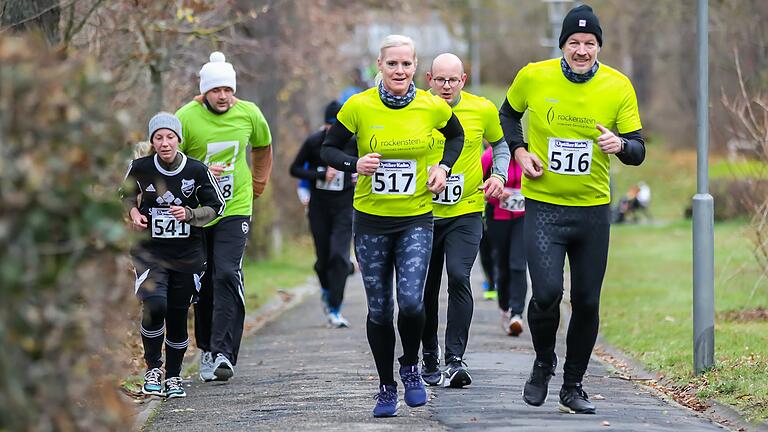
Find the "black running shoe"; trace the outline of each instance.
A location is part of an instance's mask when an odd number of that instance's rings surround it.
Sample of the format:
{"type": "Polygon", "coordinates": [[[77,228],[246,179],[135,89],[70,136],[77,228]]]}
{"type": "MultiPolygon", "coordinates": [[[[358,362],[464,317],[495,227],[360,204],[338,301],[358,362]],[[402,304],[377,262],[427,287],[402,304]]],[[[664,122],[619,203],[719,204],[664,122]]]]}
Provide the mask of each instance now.
{"type": "Polygon", "coordinates": [[[554,357],[554,364],[550,365],[540,361],[535,361],[529,378],[526,382],[523,391],[523,399],[526,404],[534,406],[540,406],[546,401],[548,394],[548,385],[551,378],[554,374],[555,368],[558,360],[554,357]]]}
{"type": "Polygon", "coordinates": [[[587,393],[583,389],[581,383],[575,384],[563,384],[559,394],[560,397],[559,410],[563,412],[574,414],[595,414],[595,406],[589,401],[587,393]]]}
{"type": "Polygon", "coordinates": [[[460,358],[454,357],[446,360],[446,367],[443,373],[445,377],[444,387],[459,388],[472,384],[472,379],[465,362],[460,358]]]}
{"type": "Polygon", "coordinates": [[[439,348],[437,353],[424,352],[423,357],[421,374],[424,381],[431,386],[442,386],[445,378],[440,368],[440,355],[439,348]]]}

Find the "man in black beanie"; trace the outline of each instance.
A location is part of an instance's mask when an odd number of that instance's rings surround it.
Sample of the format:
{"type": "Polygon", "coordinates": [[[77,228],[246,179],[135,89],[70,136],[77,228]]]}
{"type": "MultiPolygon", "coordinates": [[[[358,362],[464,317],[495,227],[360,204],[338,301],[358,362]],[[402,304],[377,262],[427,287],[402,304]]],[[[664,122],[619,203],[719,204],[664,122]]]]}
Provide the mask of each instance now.
{"type": "MultiPolygon", "coordinates": [[[[329,128],[335,121],[342,104],[334,100],[327,105],[324,111],[324,125],[318,130],[307,137],[290,167],[290,172],[292,176],[309,181],[310,197],[308,208],[308,218],[315,245],[316,261],[314,267],[320,283],[323,303],[327,321],[333,327],[338,328],[349,327],[349,322],[340,314],[347,277],[352,271],[350,260],[350,250],[352,235],[352,225],[354,182],[351,174],[338,171],[324,163],[320,156],[321,147],[329,128]]],[[[356,140],[352,138],[345,149],[347,154],[357,154],[356,140]]]]}
{"type": "Polygon", "coordinates": [[[570,267],[571,316],[566,339],[567,345],[559,407],[563,412],[593,414],[596,409],[581,386],[598,332],[600,292],[607,264],[610,223],[609,155],[613,154],[625,165],[639,165],[646,158],[635,92],[628,78],[616,70],[597,61],[603,40],[599,20],[590,7],[583,4],[571,10],[564,19],[559,42],[564,57],[529,64],[519,71],[508,91],[500,112],[501,124],[513,155],[523,171],[522,193],[525,197],[524,243],[533,292],[528,308],[528,320],[536,355],[531,374],[524,386],[523,399],[528,405],[541,406],[547,399],[549,382],[557,364],[555,352],[556,335],[560,319],[559,308],[563,294],[564,262],[567,255],[570,267]],[[520,118],[527,109],[529,113],[528,144],[523,141],[520,118]]]}

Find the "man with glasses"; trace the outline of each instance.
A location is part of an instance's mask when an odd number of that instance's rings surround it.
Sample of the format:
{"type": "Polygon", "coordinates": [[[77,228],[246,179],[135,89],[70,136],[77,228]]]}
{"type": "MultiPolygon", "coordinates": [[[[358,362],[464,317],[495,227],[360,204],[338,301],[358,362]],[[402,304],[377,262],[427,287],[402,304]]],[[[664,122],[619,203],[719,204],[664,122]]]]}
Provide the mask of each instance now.
{"type": "MultiPolygon", "coordinates": [[[[451,170],[444,192],[433,196],[434,231],[432,251],[424,293],[426,320],[422,337],[423,357],[422,377],[428,385],[460,388],[470,384],[472,380],[463,358],[467,344],[470,325],[473,313],[473,303],[470,276],[482,235],[482,213],[484,206],[484,195],[500,197],[505,183],[511,155],[500,126],[496,107],[487,99],[462,91],[467,79],[461,60],[453,54],[445,53],[435,58],[430,69],[426,74],[432,92],[445,100],[452,108],[465,130],[465,142],[461,155],[451,170]],[[448,304],[445,340],[445,369],[440,371],[440,350],[437,333],[438,321],[438,300],[444,262],[446,266],[448,279],[448,304]],[[494,163],[492,174],[484,183],[481,161],[484,137],[493,147],[494,163]]],[[[440,132],[433,131],[433,164],[438,163],[445,140],[440,132]]]]}

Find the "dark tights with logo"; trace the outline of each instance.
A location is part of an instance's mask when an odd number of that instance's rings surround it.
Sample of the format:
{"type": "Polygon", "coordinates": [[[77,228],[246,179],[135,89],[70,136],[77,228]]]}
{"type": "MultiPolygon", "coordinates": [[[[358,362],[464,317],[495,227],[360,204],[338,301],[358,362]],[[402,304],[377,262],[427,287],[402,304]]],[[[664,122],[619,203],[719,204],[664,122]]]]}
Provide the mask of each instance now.
{"type": "Polygon", "coordinates": [[[529,304],[528,319],[537,360],[551,365],[554,358],[556,335],[560,319],[559,305],[563,295],[563,279],[564,261],[567,254],[570,265],[572,313],[567,335],[567,351],[563,378],[565,383],[580,383],[585,373],[598,332],[600,292],[607,263],[610,225],[610,205],[584,207],[562,206],[526,199],[525,232],[524,239],[532,287],[533,296],[529,304]]]}

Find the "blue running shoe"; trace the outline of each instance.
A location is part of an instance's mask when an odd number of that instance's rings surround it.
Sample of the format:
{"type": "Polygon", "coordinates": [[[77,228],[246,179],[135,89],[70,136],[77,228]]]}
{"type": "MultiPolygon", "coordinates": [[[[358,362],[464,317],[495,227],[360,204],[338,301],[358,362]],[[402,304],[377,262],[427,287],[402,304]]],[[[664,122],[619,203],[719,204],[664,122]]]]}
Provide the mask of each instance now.
{"type": "Polygon", "coordinates": [[[183,386],[182,378],[177,376],[178,377],[172,377],[165,380],[166,394],[167,399],[175,398],[182,398],[187,396],[183,386]]]}
{"type": "Polygon", "coordinates": [[[394,385],[381,385],[378,394],[373,397],[377,401],[373,411],[374,417],[393,417],[397,415],[399,404],[397,393],[397,387],[395,383],[394,385]]]}
{"type": "Polygon", "coordinates": [[[404,399],[406,404],[410,407],[417,407],[426,404],[427,400],[427,393],[417,364],[409,366],[401,366],[399,371],[404,387],[404,399]]]}
{"type": "Polygon", "coordinates": [[[146,395],[164,396],[161,379],[162,377],[162,371],[158,368],[154,368],[147,370],[144,376],[144,382],[142,388],[142,393],[146,395]]]}

